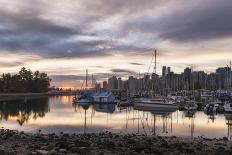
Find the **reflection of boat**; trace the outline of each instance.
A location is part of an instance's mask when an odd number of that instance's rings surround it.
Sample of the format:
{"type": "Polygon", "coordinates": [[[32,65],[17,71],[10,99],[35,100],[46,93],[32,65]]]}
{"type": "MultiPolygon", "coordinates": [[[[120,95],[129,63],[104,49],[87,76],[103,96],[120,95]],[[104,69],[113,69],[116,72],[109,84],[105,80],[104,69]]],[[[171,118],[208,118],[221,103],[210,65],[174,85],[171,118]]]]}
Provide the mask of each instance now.
{"type": "Polygon", "coordinates": [[[208,114],[216,113],[219,106],[219,104],[215,103],[209,103],[209,105],[208,103],[204,109],[204,111],[207,115],[208,114]]]}
{"type": "Polygon", "coordinates": [[[185,117],[189,117],[190,118],[194,116],[196,112],[196,110],[186,110],[188,111],[184,111],[185,117]]]}
{"type": "Polygon", "coordinates": [[[195,101],[187,101],[185,106],[185,110],[190,111],[192,111],[197,110],[198,106],[195,101]]]}
{"type": "Polygon", "coordinates": [[[107,103],[103,104],[102,103],[100,104],[93,104],[93,108],[96,112],[109,113],[113,113],[115,111],[116,107],[116,105],[115,104],[111,104],[107,103]]]}
{"type": "Polygon", "coordinates": [[[224,115],[226,120],[227,120],[226,124],[228,127],[227,135],[229,140],[232,140],[232,114],[228,113],[225,113],[224,115]]]}
{"type": "Polygon", "coordinates": [[[224,106],[224,109],[226,113],[230,113],[231,112],[232,114],[232,102],[226,102],[224,106]]]}
{"type": "Polygon", "coordinates": [[[163,133],[167,134],[168,132],[168,120],[170,117],[171,121],[171,127],[170,125],[171,129],[171,134],[172,132],[172,112],[175,112],[175,110],[169,110],[171,109],[164,111],[156,111],[156,110],[151,112],[152,115],[153,113],[154,118],[153,129],[154,127],[153,132],[153,134],[156,135],[156,118],[157,116],[159,117],[160,115],[163,121],[163,129],[162,133],[163,133]]]}
{"type": "Polygon", "coordinates": [[[137,100],[134,102],[135,108],[141,108],[146,109],[152,111],[156,110],[157,111],[175,110],[174,111],[177,109],[177,106],[174,104],[167,102],[163,99],[139,99],[141,100],[137,100]]]}
{"type": "Polygon", "coordinates": [[[119,101],[118,104],[119,107],[127,107],[135,105],[134,104],[132,101],[128,100],[124,101],[119,101]]]}

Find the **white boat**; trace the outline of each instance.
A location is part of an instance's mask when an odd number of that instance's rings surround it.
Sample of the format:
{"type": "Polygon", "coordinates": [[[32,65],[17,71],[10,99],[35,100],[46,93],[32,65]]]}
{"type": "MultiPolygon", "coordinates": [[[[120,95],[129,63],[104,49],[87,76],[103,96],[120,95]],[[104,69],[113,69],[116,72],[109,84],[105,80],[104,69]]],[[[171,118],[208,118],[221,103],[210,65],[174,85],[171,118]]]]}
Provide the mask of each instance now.
{"type": "Polygon", "coordinates": [[[224,106],[224,109],[226,113],[232,113],[232,102],[226,102],[224,106]]]}
{"type": "Polygon", "coordinates": [[[185,110],[190,111],[192,111],[197,110],[198,106],[195,101],[187,101],[185,106],[185,110]]]}
{"type": "Polygon", "coordinates": [[[213,97],[213,96],[212,92],[208,90],[205,90],[201,92],[201,96],[202,98],[206,98],[213,97]]]}
{"type": "Polygon", "coordinates": [[[134,103],[135,108],[143,108],[145,110],[151,110],[149,111],[155,110],[159,111],[172,110],[176,110],[177,108],[178,107],[174,104],[172,104],[168,102],[163,99],[139,99],[141,100],[136,100],[134,103]]]}

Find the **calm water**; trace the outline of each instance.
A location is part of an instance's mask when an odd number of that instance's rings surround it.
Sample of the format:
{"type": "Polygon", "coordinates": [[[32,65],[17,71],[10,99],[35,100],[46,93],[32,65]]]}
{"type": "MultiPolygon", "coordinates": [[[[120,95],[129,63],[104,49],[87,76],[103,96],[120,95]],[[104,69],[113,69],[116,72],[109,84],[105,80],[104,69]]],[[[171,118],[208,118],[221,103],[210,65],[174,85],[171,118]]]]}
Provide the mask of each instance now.
{"type": "Polygon", "coordinates": [[[29,132],[37,132],[41,129],[43,133],[63,132],[68,133],[87,133],[107,131],[123,134],[130,133],[152,134],[172,136],[171,135],[187,137],[195,137],[204,135],[205,137],[214,138],[227,137],[231,139],[232,127],[230,123],[232,119],[232,114],[224,116],[224,114],[212,116],[208,116],[202,112],[198,112],[193,115],[193,117],[187,117],[185,113],[177,110],[175,113],[157,114],[135,110],[132,108],[121,109],[113,105],[91,105],[86,107],[76,106],[72,104],[72,96],[60,96],[58,97],[54,97],[34,99],[0,102],[1,122],[1,127],[29,132]]]}

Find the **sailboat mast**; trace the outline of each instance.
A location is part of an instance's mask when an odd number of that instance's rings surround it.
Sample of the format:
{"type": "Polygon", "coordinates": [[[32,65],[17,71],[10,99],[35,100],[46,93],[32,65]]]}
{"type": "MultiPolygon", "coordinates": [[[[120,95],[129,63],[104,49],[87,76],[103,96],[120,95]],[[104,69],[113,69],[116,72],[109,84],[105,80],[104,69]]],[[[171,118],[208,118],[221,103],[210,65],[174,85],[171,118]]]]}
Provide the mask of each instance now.
{"type": "Polygon", "coordinates": [[[157,63],[157,51],[155,49],[155,67],[154,65],[155,75],[156,73],[156,69],[157,65],[156,67],[157,63]]]}
{"type": "Polygon", "coordinates": [[[86,90],[88,86],[88,69],[86,69],[86,90]]]}
{"type": "Polygon", "coordinates": [[[232,77],[231,70],[232,72],[231,68],[232,62],[230,60],[230,70],[229,74],[230,80],[229,81],[230,83],[229,84],[231,90],[232,82],[232,77]]]}

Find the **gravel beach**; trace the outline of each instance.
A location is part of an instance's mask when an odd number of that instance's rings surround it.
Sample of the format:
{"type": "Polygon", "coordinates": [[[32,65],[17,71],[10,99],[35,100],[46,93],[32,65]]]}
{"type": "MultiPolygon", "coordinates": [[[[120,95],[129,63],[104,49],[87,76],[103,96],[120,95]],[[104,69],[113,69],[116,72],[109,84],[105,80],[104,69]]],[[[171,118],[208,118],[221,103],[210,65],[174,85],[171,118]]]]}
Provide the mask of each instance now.
{"type": "Polygon", "coordinates": [[[43,134],[39,133],[35,134],[20,132],[11,130],[1,129],[0,132],[0,154],[3,155],[21,154],[30,155],[47,155],[82,154],[94,154],[98,155],[111,154],[157,154],[157,155],[164,154],[164,155],[169,154],[175,155],[184,154],[215,154],[232,155],[232,142],[225,137],[221,139],[210,139],[202,137],[195,138],[191,139],[191,138],[170,137],[150,136],[133,134],[127,135],[120,135],[107,132],[96,134],[66,134],[62,133],[58,134],[43,134]]]}

